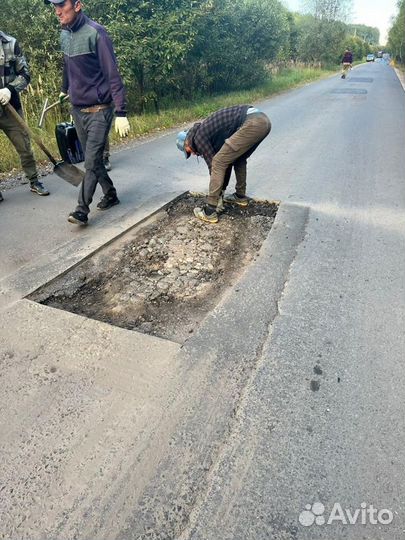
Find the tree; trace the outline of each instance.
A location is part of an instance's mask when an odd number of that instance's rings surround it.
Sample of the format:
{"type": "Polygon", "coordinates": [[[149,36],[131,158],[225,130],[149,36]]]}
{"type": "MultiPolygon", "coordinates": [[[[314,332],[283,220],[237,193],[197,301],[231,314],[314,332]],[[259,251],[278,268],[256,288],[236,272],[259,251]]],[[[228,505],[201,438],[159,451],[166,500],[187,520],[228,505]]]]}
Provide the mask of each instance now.
{"type": "Polygon", "coordinates": [[[317,19],[331,22],[332,21],[343,21],[347,19],[352,6],[352,0],[306,0],[305,4],[308,12],[312,14],[317,19]]]}
{"type": "Polygon", "coordinates": [[[32,78],[30,90],[35,99],[27,102],[29,114],[31,106],[34,110],[47,97],[56,96],[60,90],[62,63],[62,56],[59,50],[59,27],[52,9],[47,9],[44,5],[42,0],[20,0],[16,2],[12,0],[1,0],[0,21],[0,28],[17,39],[21,46],[28,61],[32,78]]]}
{"type": "Polygon", "coordinates": [[[113,39],[120,65],[132,103],[144,109],[148,101],[152,101],[158,110],[159,99],[165,94],[172,92],[179,84],[176,74],[176,69],[184,60],[188,51],[193,45],[196,32],[194,25],[204,1],[191,0],[145,0],[137,3],[127,0],[118,0],[100,5],[98,0],[89,0],[88,7],[93,16],[105,24],[113,39]]]}
{"type": "Polygon", "coordinates": [[[375,27],[372,27],[361,24],[352,24],[348,26],[352,35],[360,38],[369,44],[377,47],[379,43],[380,33],[379,29],[375,27]]]}
{"type": "Polygon", "coordinates": [[[399,11],[397,15],[394,19],[391,27],[388,34],[388,47],[391,52],[392,56],[398,61],[403,64],[405,63],[405,0],[399,0],[398,5],[399,11]]]}
{"type": "Polygon", "coordinates": [[[334,65],[339,62],[344,48],[344,42],[346,35],[346,26],[343,22],[337,21],[332,21],[316,17],[312,15],[304,15],[302,16],[297,16],[297,26],[299,30],[299,38],[298,43],[299,59],[305,62],[310,62],[315,63],[319,62],[325,65],[334,65]]]}
{"type": "Polygon", "coordinates": [[[200,19],[197,24],[197,31],[195,44],[188,58],[190,64],[199,66],[199,70],[202,76],[202,83],[207,90],[211,92],[223,91],[229,89],[247,88],[261,81],[266,75],[266,65],[275,59],[281,49],[288,41],[288,33],[287,10],[276,0],[241,0],[237,2],[226,0],[213,0],[207,10],[205,16],[200,19]]]}

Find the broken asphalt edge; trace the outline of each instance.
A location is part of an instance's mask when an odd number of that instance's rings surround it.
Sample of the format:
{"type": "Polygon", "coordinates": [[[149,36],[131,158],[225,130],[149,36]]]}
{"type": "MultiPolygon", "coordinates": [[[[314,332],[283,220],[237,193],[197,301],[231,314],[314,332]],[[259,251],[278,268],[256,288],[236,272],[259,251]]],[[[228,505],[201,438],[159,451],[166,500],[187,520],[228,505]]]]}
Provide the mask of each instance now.
{"type": "MultiPolygon", "coordinates": [[[[47,365],[51,359],[54,364],[73,373],[78,369],[82,380],[95,379],[103,386],[125,394],[123,399],[137,406],[136,425],[126,425],[126,433],[133,438],[131,451],[122,462],[113,483],[100,490],[104,493],[102,504],[91,490],[85,494],[71,493],[69,500],[82,501],[74,514],[85,537],[125,539],[140,538],[148,530],[151,538],[174,537],[187,530],[191,513],[202,504],[210,483],[210,476],[221,455],[222,449],[237,428],[237,412],[249,383],[255,375],[264,343],[271,338],[271,325],[278,312],[278,301],[282,294],[299,245],[305,236],[309,210],[304,206],[281,204],[269,235],[264,242],[257,258],[225,294],[215,309],[208,314],[196,332],[180,349],[177,344],[64,312],[23,299],[10,305],[5,314],[3,330],[15,334],[13,339],[3,334],[5,345],[12,341],[14,351],[33,351],[34,340],[37,357],[22,360],[38,366],[47,365]],[[74,352],[90,335],[97,339],[86,355],[76,358],[74,352]],[[55,352],[58,348],[58,336],[63,336],[64,342],[56,363],[55,352]],[[40,331],[44,325],[48,328],[46,345],[40,331]],[[156,369],[152,378],[148,373],[152,360],[156,369]],[[86,511],[98,517],[93,520],[86,519],[86,511]],[[107,344],[108,358],[102,353],[107,344]],[[123,367],[125,375],[119,373],[123,367]]],[[[99,246],[92,250],[87,243],[77,254],[78,245],[64,247],[67,259],[58,258],[60,251],[56,250],[52,265],[41,268],[42,276],[53,278],[70,268],[102,246],[98,237],[99,246]]],[[[51,501],[56,515],[69,512],[69,503],[62,498],[56,503],[42,485],[41,510],[37,517],[39,527],[44,518],[41,514],[51,501]]],[[[73,520],[48,522],[54,538],[68,537],[73,529],[73,520]]],[[[105,232],[109,242],[123,234],[121,218],[105,232]]],[[[26,295],[45,281],[38,276],[25,286],[26,295]]],[[[83,484],[92,484],[84,469],[82,475],[83,484]]],[[[21,294],[23,283],[21,275],[13,280],[20,285],[21,294]]],[[[29,276],[29,269],[24,268],[22,277],[29,276]]],[[[97,423],[91,430],[100,429],[97,423]]]]}
{"type": "Polygon", "coordinates": [[[78,233],[74,238],[46,253],[31,263],[25,265],[18,271],[0,280],[0,311],[15,302],[33,293],[39,288],[60,277],[132,229],[141,225],[145,221],[151,218],[175,200],[183,195],[183,191],[166,192],[143,203],[141,207],[133,209],[125,214],[118,213],[113,214],[110,221],[90,226],[85,229],[76,229],[73,234],[78,233]]]}
{"type": "MultiPolygon", "coordinates": [[[[271,338],[271,325],[278,313],[278,303],[287,282],[291,265],[295,259],[298,247],[305,237],[309,213],[309,207],[289,204],[281,204],[271,230],[260,251],[258,258],[246,271],[235,285],[229,289],[215,309],[209,313],[193,336],[187,340],[177,355],[178,366],[177,383],[171,390],[172,402],[167,404],[159,426],[155,427],[155,438],[148,441],[148,447],[154,451],[154,462],[159,464],[140,496],[134,498],[131,514],[126,520],[126,524],[116,537],[116,531],[109,531],[116,540],[132,540],[143,538],[145,534],[151,539],[188,537],[187,532],[192,514],[199,511],[210,485],[210,478],[228,440],[237,433],[238,409],[258,367],[264,343],[271,338]]],[[[91,530],[91,534],[97,537],[97,530],[91,530]]],[[[136,472],[132,480],[136,483],[136,472]]]]}

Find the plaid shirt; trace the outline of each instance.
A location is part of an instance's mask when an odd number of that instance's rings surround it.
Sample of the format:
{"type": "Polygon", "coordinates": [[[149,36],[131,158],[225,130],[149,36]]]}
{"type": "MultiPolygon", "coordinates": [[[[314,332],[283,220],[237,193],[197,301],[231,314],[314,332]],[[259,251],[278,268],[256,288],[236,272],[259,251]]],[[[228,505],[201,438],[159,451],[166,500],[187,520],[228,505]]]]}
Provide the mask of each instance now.
{"type": "Polygon", "coordinates": [[[201,123],[196,123],[189,131],[187,135],[187,142],[195,152],[203,157],[207,164],[211,173],[212,160],[214,156],[221,148],[227,139],[239,129],[245,120],[247,111],[251,105],[238,105],[219,110],[208,117],[201,123]]]}
{"type": "Polygon", "coordinates": [[[22,108],[18,94],[27,87],[30,81],[30,76],[27,63],[25,58],[16,39],[0,31],[0,88],[7,87],[11,92],[11,99],[10,103],[17,109],[22,108]]]}

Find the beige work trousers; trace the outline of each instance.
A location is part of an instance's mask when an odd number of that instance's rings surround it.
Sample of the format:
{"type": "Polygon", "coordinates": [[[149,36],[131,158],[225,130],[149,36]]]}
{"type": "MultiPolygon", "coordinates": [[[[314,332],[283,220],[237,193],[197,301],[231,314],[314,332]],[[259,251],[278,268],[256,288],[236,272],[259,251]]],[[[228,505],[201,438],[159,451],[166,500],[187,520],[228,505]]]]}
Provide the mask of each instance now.
{"type": "Polygon", "coordinates": [[[239,129],[230,137],[225,142],[221,148],[213,158],[212,163],[208,196],[207,201],[209,205],[216,206],[222,190],[225,188],[230,176],[232,165],[235,171],[236,181],[236,186],[235,190],[237,194],[242,196],[246,195],[247,159],[255,150],[262,141],[269,133],[271,129],[271,124],[269,118],[262,112],[248,114],[245,121],[239,129]]]}

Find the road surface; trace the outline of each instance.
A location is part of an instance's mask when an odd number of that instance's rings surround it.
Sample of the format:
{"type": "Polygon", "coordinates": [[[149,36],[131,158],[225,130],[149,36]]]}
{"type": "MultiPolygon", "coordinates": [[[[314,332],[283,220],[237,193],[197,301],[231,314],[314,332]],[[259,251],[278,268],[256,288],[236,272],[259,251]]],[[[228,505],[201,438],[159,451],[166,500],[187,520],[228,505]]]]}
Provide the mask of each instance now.
{"type": "Polygon", "coordinates": [[[55,177],[46,183],[53,192],[51,198],[35,198],[22,187],[5,193],[0,214],[1,239],[0,286],[3,296],[0,336],[3,383],[0,393],[3,464],[0,538],[55,540],[77,539],[276,540],[305,539],[398,540],[405,535],[405,498],[403,472],[405,468],[405,95],[393,69],[379,62],[354,68],[346,81],[335,76],[257,104],[271,119],[274,129],[249,162],[248,190],[252,196],[282,200],[277,228],[257,265],[202,324],[201,331],[180,348],[174,343],[146,339],[135,351],[132,333],[31,303],[20,298],[51,275],[65,255],[73,263],[128,225],[135,209],[138,213],[181,191],[206,189],[207,177],[205,163],[183,159],[174,144],[174,132],[115,153],[111,159],[122,204],[107,213],[91,213],[91,226],[83,232],[65,222],[74,205],[74,191],[55,177]]]}

